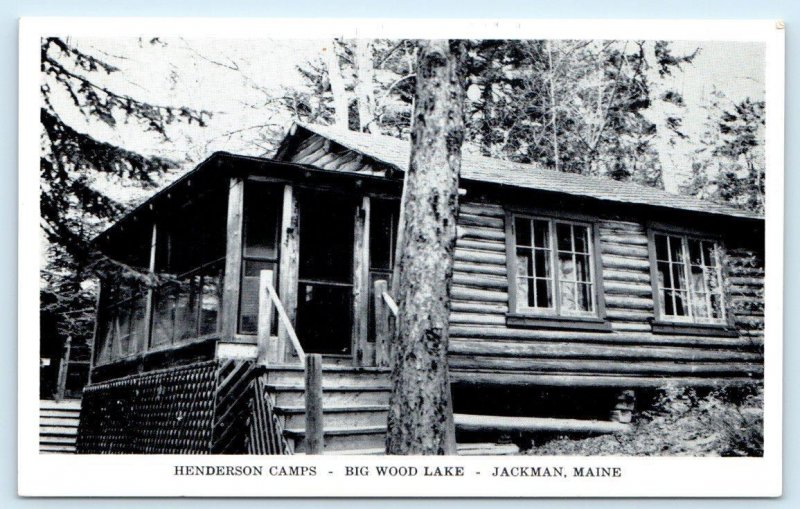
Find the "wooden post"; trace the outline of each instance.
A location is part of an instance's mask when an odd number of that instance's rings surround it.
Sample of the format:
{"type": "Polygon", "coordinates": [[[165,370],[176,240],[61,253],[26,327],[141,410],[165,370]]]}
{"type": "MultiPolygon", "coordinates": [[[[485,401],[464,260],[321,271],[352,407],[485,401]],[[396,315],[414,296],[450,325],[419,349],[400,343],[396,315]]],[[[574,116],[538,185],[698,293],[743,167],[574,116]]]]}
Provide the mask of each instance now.
{"type": "Polygon", "coordinates": [[[69,360],[71,353],[71,345],[72,337],[68,335],[65,341],[63,353],[59,363],[59,367],[55,398],[58,402],[64,398],[65,394],[69,362],[69,360]]]}
{"type": "Polygon", "coordinates": [[[626,424],[632,422],[632,416],[635,404],[635,392],[632,390],[625,390],[620,392],[617,398],[617,402],[611,413],[610,419],[614,422],[624,423],[626,424]]]}
{"type": "Polygon", "coordinates": [[[318,455],[323,453],[324,445],[322,378],[322,358],[320,354],[310,354],[306,356],[305,369],[305,446],[306,454],[318,455]]]}
{"type": "MultiPolygon", "coordinates": [[[[278,292],[289,320],[294,324],[296,316],[298,283],[299,255],[299,212],[295,194],[292,186],[287,184],[284,188],[281,228],[281,244],[279,266],[279,287],[278,292]]],[[[278,340],[276,346],[276,350],[278,354],[277,362],[284,362],[286,355],[286,347],[289,341],[287,329],[279,320],[278,327],[278,340]]]]}
{"type": "Polygon", "coordinates": [[[356,208],[354,238],[353,288],[352,292],[353,302],[353,313],[352,348],[353,362],[355,366],[367,366],[373,364],[373,359],[366,359],[368,332],[369,263],[370,197],[364,196],[360,207],[356,208]]]}
{"type": "MultiPolygon", "coordinates": [[[[151,342],[153,314],[154,298],[154,289],[151,284],[147,291],[145,314],[144,320],[145,324],[145,329],[142,341],[143,343],[139,349],[140,353],[148,350],[151,342]]],[[[155,275],[155,271],[157,238],[158,233],[155,221],[152,227],[149,266],[150,275],[155,275]]]]}
{"type": "Polygon", "coordinates": [[[98,282],[98,288],[95,305],[95,320],[92,334],[92,338],[90,348],[90,361],[87,385],[91,385],[92,376],[92,372],[96,364],[99,345],[97,344],[100,319],[103,287],[103,282],[101,278],[98,282]]]}
{"type": "Polygon", "coordinates": [[[244,182],[242,178],[235,177],[230,180],[227,215],[227,233],[225,270],[223,286],[223,299],[221,311],[221,333],[223,340],[232,341],[237,332],[240,283],[241,285],[242,248],[244,192],[244,182]]]}
{"type": "Polygon", "coordinates": [[[266,365],[268,361],[276,362],[277,352],[274,348],[274,342],[271,341],[272,319],[272,312],[273,304],[269,296],[268,285],[273,283],[273,270],[261,270],[259,280],[258,305],[257,340],[257,363],[261,365],[266,365]]]}
{"type": "Polygon", "coordinates": [[[384,367],[389,365],[389,349],[391,342],[389,323],[389,314],[388,307],[384,301],[383,294],[388,288],[388,284],[386,280],[379,280],[374,282],[374,305],[376,336],[375,353],[375,362],[376,366],[384,367]]]}

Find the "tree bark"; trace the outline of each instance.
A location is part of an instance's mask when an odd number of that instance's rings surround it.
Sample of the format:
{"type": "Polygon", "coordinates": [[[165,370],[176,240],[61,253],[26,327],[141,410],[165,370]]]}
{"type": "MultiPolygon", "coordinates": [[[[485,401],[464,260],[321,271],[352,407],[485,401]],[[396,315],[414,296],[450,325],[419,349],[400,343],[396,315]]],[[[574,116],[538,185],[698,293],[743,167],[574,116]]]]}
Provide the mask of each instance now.
{"type": "Polygon", "coordinates": [[[458,186],[464,130],[463,111],[463,86],[459,71],[460,48],[453,41],[421,41],[417,67],[417,84],[409,170],[405,178],[402,243],[398,263],[397,297],[399,308],[396,339],[392,352],[392,391],[388,421],[387,454],[455,454],[455,444],[452,420],[452,406],[447,365],[448,324],[458,201],[458,186]]]}
{"type": "Polygon", "coordinates": [[[361,132],[372,132],[375,118],[374,77],[374,72],[372,54],[372,45],[371,40],[360,38],[356,40],[356,66],[357,76],[356,89],[359,119],[359,127],[361,132]]]}
{"type": "Polygon", "coordinates": [[[342,77],[338,56],[336,49],[336,41],[333,39],[324,51],[325,64],[327,68],[334,106],[334,111],[335,125],[340,128],[348,129],[349,125],[349,112],[348,103],[344,81],[342,77]]]}

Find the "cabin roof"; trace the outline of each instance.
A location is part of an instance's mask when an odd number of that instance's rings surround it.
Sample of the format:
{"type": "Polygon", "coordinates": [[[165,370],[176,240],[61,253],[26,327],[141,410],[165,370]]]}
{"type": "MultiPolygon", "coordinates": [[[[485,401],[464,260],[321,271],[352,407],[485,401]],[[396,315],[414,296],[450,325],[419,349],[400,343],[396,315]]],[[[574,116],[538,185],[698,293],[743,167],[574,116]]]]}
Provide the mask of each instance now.
{"type": "MultiPolygon", "coordinates": [[[[476,181],[565,194],[614,202],[671,208],[680,210],[744,218],[763,219],[759,214],[725,205],[638,184],[618,181],[608,178],[566,173],[548,169],[540,165],[518,163],[471,154],[462,154],[461,178],[476,181]]],[[[390,165],[401,171],[406,171],[409,163],[410,145],[408,141],[386,136],[363,133],[327,126],[295,122],[298,127],[328,139],[349,149],[390,165]]]]}

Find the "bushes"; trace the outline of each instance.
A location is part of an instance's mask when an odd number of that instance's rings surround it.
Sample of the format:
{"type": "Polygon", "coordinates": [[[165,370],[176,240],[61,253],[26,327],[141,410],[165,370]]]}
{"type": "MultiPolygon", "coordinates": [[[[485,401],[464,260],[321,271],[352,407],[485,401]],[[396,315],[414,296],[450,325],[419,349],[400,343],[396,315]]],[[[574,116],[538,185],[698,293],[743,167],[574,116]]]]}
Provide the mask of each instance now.
{"type": "Polygon", "coordinates": [[[584,438],[557,437],[532,448],[525,453],[535,455],[568,455],[587,456],[591,455],[674,456],[763,456],[763,387],[760,383],[746,386],[732,387],[702,392],[692,389],[668,387],[651,394],[641,394],[638,406],[646,408],[639,412],[630,432],[584,438]]]}

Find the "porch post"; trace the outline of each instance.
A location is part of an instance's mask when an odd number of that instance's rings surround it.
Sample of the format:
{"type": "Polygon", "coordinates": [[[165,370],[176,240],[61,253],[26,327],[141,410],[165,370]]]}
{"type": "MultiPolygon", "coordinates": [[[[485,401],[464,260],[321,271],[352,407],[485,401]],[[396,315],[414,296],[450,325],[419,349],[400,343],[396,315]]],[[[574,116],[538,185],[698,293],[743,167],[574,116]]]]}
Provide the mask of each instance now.
{"type": "MultiPolygon", "coordinates": [[[[297,293],[299,262],[299,211],[294,190],[292,185],[287,184],[284,188],[281,224],[281,236],[279,270],[279,283],[278,293],[289,320],[294,324],[296,323],[297,293]]],[[[288,334],[285,326],[279,320],[278,327],[278,340],[276,346],[278,354],[277,362],[284,362],[286,355],[286,347],[289,341],[288,334]]]]}
{"type": "MultiPolygon", "coordinates": [[[[147,290],[145,314],[144,320],[145,326],[144,334],[142,339],[143,343],[138,350],[141,352],[146,352],[151,344],[152,326],[154,298],[154,289],[152,285],[147,290]]],[[[154,276],[155,272],[157,237],[157,223],[154,220],[152,227],[149,264],[149,271],[150,275],[154,276]]]]}
{"type": "Polygon", "coordinates": [[[367,351],[368,341],[369,279],[369,254],[371,209],[369,196],[364,196],[361,205],[356,210],[354,233],[353,290],[352,288],[353,306],[352,353],[354,366],[368,366],[373,364],[373,360],[367,351]]]}
{"type": "Polygon", "coordinates": [[[223,297],[221,313],[221,335],[223,340],[232,341],[237,333],[238,311],[241,274],[243,210],[244,180],[234,176],[230,181],[227,212],[227,232],[225,270],[223,286],[223,297]]]}

